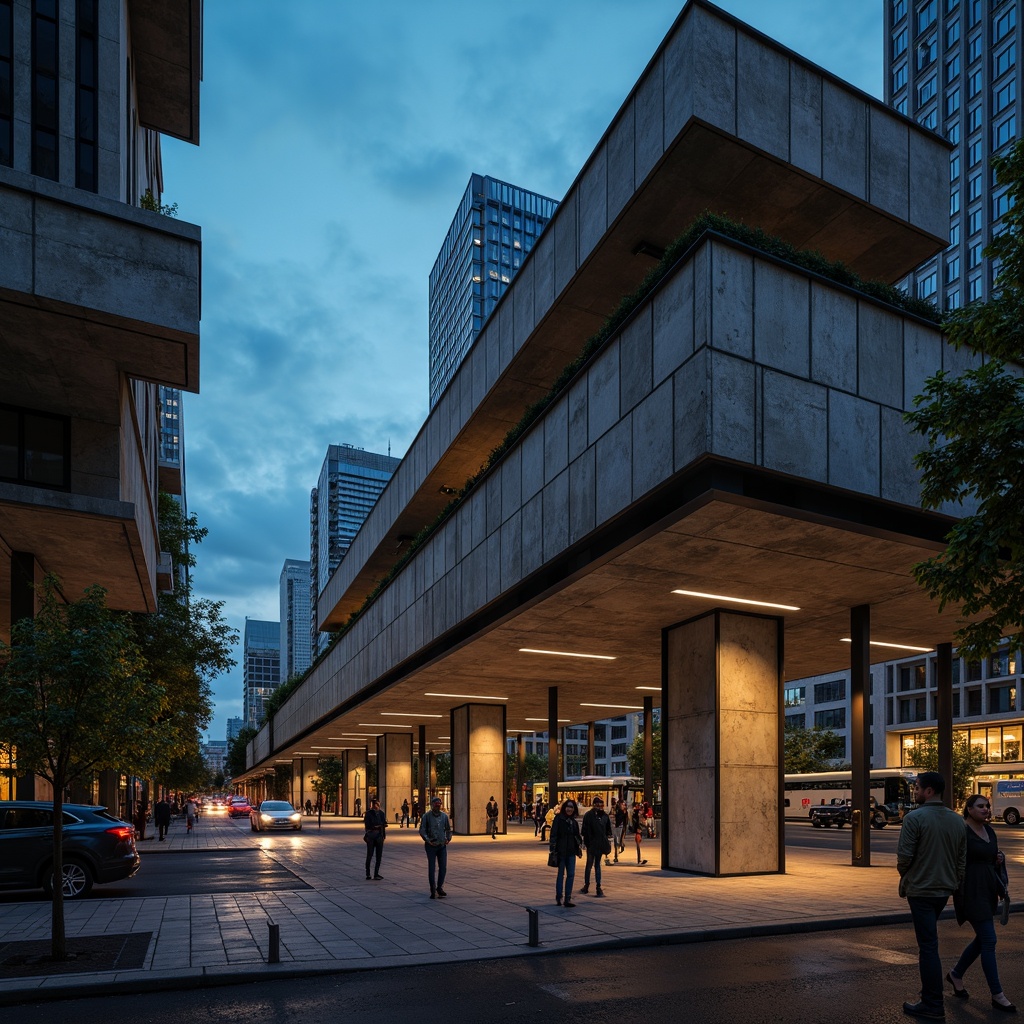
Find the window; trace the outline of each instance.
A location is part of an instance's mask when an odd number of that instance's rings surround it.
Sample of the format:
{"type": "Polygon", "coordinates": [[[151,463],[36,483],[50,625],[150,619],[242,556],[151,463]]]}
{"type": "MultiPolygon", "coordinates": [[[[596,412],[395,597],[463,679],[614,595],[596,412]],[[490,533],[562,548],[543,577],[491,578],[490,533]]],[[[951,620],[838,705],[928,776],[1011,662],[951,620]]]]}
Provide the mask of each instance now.
{"type": "Polygon", "coordinates": [[[928,129],[935,130],[938,124],[938,115],[936,109],[933,107],[927,114],[919,118],[918,120],[921,125],[928,129]]]}
{"type": "Polygon", "coordinates": [[[949,117],[956,113],[960,108],[960,92],[959,88],[955,88],[946,96],[946,116],[949,117]]]}
{"type": "Polygon", "coordinates": [[[983,282],[981,276],[970,279],[969,286],[969,301],[973,302],[979,300],[983,297],[983,282]]]}
{"type": "Polygon", "coordinates": [[[68,418],[6,406],[0,406],[0,479],[35,486],[65,489],[70,487],[70,422],[68,418]]]}
{"type": "Polygon", "coordinates": [[[917,29],[918,33],[923,32],[935,22],[937,14],[937,5],[936,0],[929,0],[929,2],[919,9],[917,19],[917,29]]]}
{"type": "Polygon", "coordinates": [[[997,150],[1015,140],[1016,136],[1016,116],[1014,114],[1002,122],[996,125],[993,131],[993,149],[997,150]]]}
{"type": "Polygon", "coordinates": [[[32,96],[31,112],[32,173],[53,180],[58,180],[58,41],[57,0],[35,0],[33,5],[31,66],[32,96]]]}
{"type": "Polygon", "coordinates": [[[937,56],[937,40],[934,36],[929,39],[919,42],[917,49],[917,69],[920,70],[928,66],[936,60],[937,56]]]}
{"type": "Polygon", "coordinates": [[[959,3],[959,0],[946,0],[945,7],[946,13],[950,13],[951,11],[955,10],[959,3]]]}
{"type": "Polygon", "coordinates": [[[988,714],[1012,712],[1016,709],[1016,689],[1013,685],[989,687],[989,701],[988,714]]]}
{"type": "Polygon", "coordinates": [[[977,35],[970,40],[968,44],[968,63],[971,64],[981,57],[983,48],[981,35],[977,35]]]}
{"type": "Polygon", "coordinates": [[[969,212],[968,219],[968,232],[970,236],[982,230],[982,210],[979,208],[969,212]]]}
{"type": "Polygon", "coordinates": [[[1015,66],[1016,43],[1014,42],[995,57],[995,77],[999,77],[1011,68],[1015,66]]]}
{"type": "Polygon", "coordinates": [[[949,49],[958,43],[960,38],[960,24],[959,20],[955,20],[948,25],[946,31],[946,48],[949,49]]]}
{"type": "Polygon", "coordinates": [[[927,700],[925,696],[910,698],[903,698],[899,700],[899,724],[927,721],[927,700]]]}
{"type": "Polygon", "coordinates": [[[618,757],[625,756],[627,752],[627,743],[613,743],[611,746],[611,757],[618,757]]]}
{"type": "Polygon", "coordinates": [[[806,714],[802,712],[800,713],[786,714],[784,724],[786,729],[797,728],[806,728],[806,714]]]}
{"type": "Polygon", "coordinates": [[[907,82],[908,69],[906,64],[902,64],[895,72],[893,76],[893,93],[897,92],[906,86],[907,82]]]}
{"type": "Polygon", "coordinates": [[[806,689],[804,686],[792,686],[784,689],[784,705],[787,707],[798,705],[804,702],[806,689]]]}
{"type": "Polygon", "coordinates": [[[77,0],[76,11],[76,87],[76,187],[94,192],[98,190],[98,0],[77,0]]]}
{"type": "Polygon", "coordinates": [[[982,73],[979,69],[968,77],[968,94],[969,98],[973,98],[981,92],[983,84],[982,73]]]}
{"type": "Polygon", "coordinates": [[[908,40],[908,33],[906,27],[894,37],[893,44],[893,59],[899,56],[907,50],[908,40]]]}
{"type": "Polygon", "coordinates": [[[898,689],[902,692],[917,689],[924,689],[926,685],[926,667],[924,662],[911,665],[902,665],[898,667],[899,677],[898,689]]]}
{"type": "Polygon", "coordinates": [[[959,212],[960,208],[960,197],[959,190],[954,190],[950,196],[950,216],[952,216],[959,212]]]}
{"type": "Polygon", "coordinates": [[[946,262],[946,283],[947,285],[958,279],[960,275],[960,260],[958,256],[946,262]]]}
{"type": "Polygon", "coordinates": [[[1015,28],[1016,24],[1016,8],[1014,4],[1005,13],[996,20],[993,32],[993,42],[998,42],[1004,38],[1007,34],[1015,28]]]}
{"type": "Polygon", "coordinates": [[[970,247],[969,252],[969,269],[973,269],[981,265],[982,261],[983,246],[979,243],[970,247]]]}
{"type": "Polygon", "coordinates": [[[960,158],[958,154],[954,154],[951,158],[950,163],[950,181],[952,182],[957,180],[960,175],[960,158]]]}
{"type": "Polygon", "coordinates": [[[954,246],[959,245],[960,241],[960,226],[959,221],[951,225],[950,234],[949,238],[951,247],[954,246]]]}
{"type": "Polygon", "coordinates": [[[13,161],[13,0],[0,0],[0,165],[12,166],[13,161]]]}
{"type": "Polygon", "coordinates": [[[947,126],[946,136],[949,142],[954,145],[958,145],[960,141],[960,125],[959,121],[957,121],[947,126]]]}
{"type": "Polygon", "coordinates": [[[814,685],[814,701],[816,704],[834,701],[844,700],[846,695],[846,679],[838,679],[814,685]]]}
{"type": "Polygon", "coordinates": [[[1013,205],[1012,197],[1004,191],[993,198],[993,219],[997,220],[1005,215],[1013,205]]]}
{"type": "Polygon", "coordinates": [[[980,163],[983,157],[983,146],[981,141],[978,140],[971,143],[968,150],[969,161],[969,165],[972,169],[980,163]]]}
{"type": "Polygon", "coordinates": [[[982,125],[983,115],[981,106],[979,105],[970,110],[969,117],[969,124],[968,131],[971,132],[977,131],[982,125]]]}
{"type": "Polygon", "coordinates": [[[958,78],[960,71],[960,57],[958,53],[950,60],[946,63],[946,84],[951,84],[958,78]]]}
{"type": "Polygon", "coordinates": [[[990,656],[989,663],[989,678],[996,678],[1015,675],[1017,670],[1017,651],[1004,650],[990,656]]]}
{"type": "Polygon", "coordinates": [[[969,15],[969,24],[972,27],[979,23],[981,19],[981,0],[971,0],[968,7],[969,15]]]}
{"type": "Polygon", "coordinates": [[[929,298],[935,294],[937,290],[937,272],[933,271],[918,282],[918,297],[924,299],[929,298]]]}
{"type": "Polygon", "coordinates": [[[918,105],[920,106],[926,103],[936,95],[937,89],[936,77],[933,75],[920,84],[917,91],[918,99],[918,105]]]}
{"type": "Polygon", "coordinates": [[[907,98],[903,96],[896,104],[895,108],[900,114],[906,115],[908,110],[907,98]]]}
{"type": "Polygon", "coordinates": [[[970,177],[968,181],[968,188],[969,202],[980,198],[982,189],[982,178],[980,174],[975,174],[970,177]]]}
{"type": "Polygon", "coordinates": [[[1013,103],[1016,97],[1016,80],[1011,80],[995,92],[993,108],[993,114],[999,114],[1008,106],[1013,103]]]}
{"type": "Polygon", "coordinates": [[[627,738],[627,726],[613,726],[611,728],[611,740],[627,738]]]}
{"type": "Polygon", "coordinates": [[[829,729],[842,728],[846,728],[846,710],[845,707],[814,712],[814,723],[815,727],[829,729]]]}
{"type": "Polygon", "coordinates": [[[946,310],[954,310],[960,308],[961,302],[961,294],[959,289],[948,292],[946,303],[946,310]]]}
{"type": "Polygon", "coordinates": [[[895,23],[902,19],[906,14],[906,0],[893,0],[892,8],[893,10],[893,22],[895,23]]]}

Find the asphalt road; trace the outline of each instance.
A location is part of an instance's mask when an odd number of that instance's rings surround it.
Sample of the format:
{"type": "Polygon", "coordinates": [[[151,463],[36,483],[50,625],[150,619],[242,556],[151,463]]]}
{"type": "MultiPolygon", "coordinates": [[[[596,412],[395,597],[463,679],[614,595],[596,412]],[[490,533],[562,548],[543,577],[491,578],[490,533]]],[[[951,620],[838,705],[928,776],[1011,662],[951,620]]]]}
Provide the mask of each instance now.
{"type": "MultiPolygon", "coordinates": [[[[32,1005],[8,1011],[18,1024],[54,1024],[72,1019],[78,1024],[108,1024],[114,1016],[140,1024],[178,1024],[183,1017],[219,1024],[266,1022],[270,1024],[330,1024],[360,1022],[433,1024],[569,1020],[597,1024],[631,1024],[642,1021],[700,1024],[777,1024],[782,1021],[821,1024],[895,1024],[909,1020],[901,1011],[903,1000],[915,999],[919,984],[916,947],[910,925],[604,952],[536,956],[431,967],[349,973],[296,980],[280,980],[240,986],[32,1005]]],[[[999,931],[998,963],[1008,996],[1024,1003],[1024,918],[1023,914],[999,931]]],[[[947,1021],[958,1024],[995,1018],[979,964],[967,972],[968,1002],[946,1000],[947,1021]]],[[[947,970],[971,935],[949,920],[939,925],[943,963],[947,970]]]]}

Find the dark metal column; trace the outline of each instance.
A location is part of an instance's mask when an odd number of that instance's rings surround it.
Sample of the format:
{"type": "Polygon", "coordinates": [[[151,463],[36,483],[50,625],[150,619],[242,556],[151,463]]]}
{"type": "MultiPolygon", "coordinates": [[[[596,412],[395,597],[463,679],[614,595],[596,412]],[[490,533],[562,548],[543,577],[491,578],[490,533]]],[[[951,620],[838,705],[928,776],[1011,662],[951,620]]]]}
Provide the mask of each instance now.
{"type": "Polygon", "coordinates": [[[523,787],[525,780],[525,747],[523,734],[519,733],[516,738],[516,775],[515,780],[516,794],[515,801],[518,809],[522,809],[523,797],[523,787]]]}
{"type": "Polygon", "coordinates": [[[421,815],[429,809],[429,805],[426,786],[426,762],[427,758],[426,739],[426,726],[421,724],[418,728],[418,753],[417,776],[417,785],[419,806],[421,815]]]}
{"type": "Polygon", "coordinates": [[[946,783],[943,803],[952,808],[955,797],[953,781],[953,734],[952,711],[952,644],[947,642],[936,645],[936,713],[937,723],[938,769],[946,783]]]}
{"type": "Polygon", "coordinates": [[[553,806],[558,802],[559,762],[558,692],[558,687],[553,686],[549,688],[548,711],[548,804],[553,806]]]}
{"type": "Polygon", "coordinates": [[[852,866],[870,866],[870,668],[870,605],[861,605],[851,609],[851,719],[850,728],[852,779],[852,866]]]}
{"type": "Polygon", "coordinates": [[[653,805],[654,801],[653,774],[653,696],[644,696],[643,748],[644,754],[644,800],[653,805]]]}

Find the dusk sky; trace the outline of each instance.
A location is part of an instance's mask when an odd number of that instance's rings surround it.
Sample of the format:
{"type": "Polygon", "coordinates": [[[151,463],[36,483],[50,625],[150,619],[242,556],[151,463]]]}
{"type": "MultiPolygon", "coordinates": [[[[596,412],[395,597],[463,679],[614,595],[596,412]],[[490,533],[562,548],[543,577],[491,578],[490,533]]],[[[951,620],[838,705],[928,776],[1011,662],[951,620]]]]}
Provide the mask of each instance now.
{"type": "MultiPolygon", "coordinates": [[[[560,200],[679,13],[681,0],[527,0],[494,7],[444,0],[426,4],[403,0],[379,7],[347,0],[249,0],[206,4],[200,147],[164,140],[164,203],[177,203],[179,218],[203,226],[201,394],[184,396],[184,435],[188,506],[210,535],[198,549],[197,593],[224,602],[226,619],[242,634],[245,618],[279,619],[279,576],[284,558],[309,558],[308,498],[331,442],[402,456],[427,414],[427,278],[471,173],[479,171],[560,200]]],[[[882,4],[877,0],[722,0],[720,7],[874,96],[882,96],[882,4]]],[[[241,646],[236,669],[214,682],[216,712],[207,735],[223,740],[228,717],[242,715],[241,646]]]]}

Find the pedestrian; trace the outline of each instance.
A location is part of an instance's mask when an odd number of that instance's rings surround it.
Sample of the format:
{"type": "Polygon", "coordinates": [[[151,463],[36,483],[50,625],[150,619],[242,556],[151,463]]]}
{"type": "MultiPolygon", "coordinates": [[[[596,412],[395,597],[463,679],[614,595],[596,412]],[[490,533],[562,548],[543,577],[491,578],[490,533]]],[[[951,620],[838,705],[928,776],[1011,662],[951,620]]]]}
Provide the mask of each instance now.
{"type": "Polygon", "coordinates": [[[355,817],[362,817],[362,803],[361,798],[357,797],[354,802],[355,817]]]}
{"type": "Polygon", "coordinates": [[[451,841],[453,833],[450,818],[442,809],[442,801],[438,795],[431,799],[431,809],[423,815],[419,828],[419,833],[424,842],[428,865],[428,880],[431,899],[447,896],[443,886],[446,877],[447,863],[447,846],[451,841]]]}
{"type": "Polygon", "coordinates": [[[171,806],[164,795],[156,804],[154,808],[154,821],[158,830],[158,841],[165,841],[167,832],[171,819],[171,806]]]}
{"type": "Polygon", "coordinates": [[[614,833],[614,862],[618,863],[619,853],[624,853],[624,837],[628,821],[628,815],[625,800],[620,798],[616,803],[615,808],[614,833]]]}
{"type": "Polygon", "coordinates": [[[557,805],[553,804],[547,808],[543,817],[543,821],[540,832],[540,842],[542,843],[546,841],[547,830],[551,828],[555,819],[558,809],[557,805]]]}
{"type": "Polygon", "coordinates": [[[190,797],[187,801],[185,806],[186,826],[187,833],[191,833],[196,823],[197,817],[197,806],[193,798],[190,797]]]}
{"type": "Polygon", "coordinates": [[[647,837],[652,839],[656,838],[654,820],[654,812],[652,804],[645,800],[643,805],[644,813],[644,824],[647,837]]]}
{"type": "Polygon", "coordinates": [[[306,815],[311,817],[312,813],[312,804],[311,799],[307,798],[304,805],[306,815]]]}
{"type": "Polygon", "coordinates": [[[914,800],[919,806],[906,815],[902,824],[897,853],[897,867],[900,875],[899,894],[907,899],[919,949],[919,968],[922,986],[920,1001],[903,1003],[905,1014],[926,1019],[944,1020],[943,978],[938,947],[937,922],[951,895],[960,885],[966,869],[967,834],[962,818],[942,803],[945,779],[937,772],[926,771],[918,774],[914,787],[914,800]]]}
{"type": "Polygon", "coordinates": [[[647,859],[642,859],[642,846],[644,827],[638,820],[633,830],[634,839],[636,848],[637,865],[642,866],[648,863],[647,859]]]}
{"type": "Polygon", "coordinates": [[[996,937],[994,915],[999,899],[1009,898],[999,872],[1006,867],[1004,854],[998,850],[997,836],[989,823],[992,813],[989,798],[975,793],[966,802],[963,813],[966,821],[966,869],[961,892],[954,895],[958,923],[970,922],[976,936],[964,950],[958,962],[947,975],[956,997],[965,1000],[969,997],[963,981],[966,971],[980,955],[983,970],[990,989],[993,1009],[1014,1013],[1017,1009],[1004,994],[999,978],[995,955],[996,937]]]}
{"type": "Polygon", "coordinates": [[[588,895],[592,868],[594,872],[596,889],[595,896],[604,897],[602,885],[601,858],[611,852],[612,838],[612,826],[610,817],[604,810],[603,798],[595,796],[590,810],[582,817],[582,836],[586,851],[584,883],[580,893],[588,895]]]}
{"type": "Polygon", "coordinates": [[[404,798],[401,807],[401,811],[400,828],[409,827],[410,821],[410,805],[408,799],[404,798]]]}
{"type": "Polygon", "coordinates": [[[180,816],[181,810],[178,800],[175,798],[171,803],[171,813],[173,818],[177,818],[180,816]]]}
{"type": "Polygon", "coordinates": [[[411,810],[413,827],[418,827],[420,822],[420,806],[418,798],[414,798],[411,810]]]}
{"type": "Polygon", "coordinates": [[[541,826],[544,816],[544,811],[545,809],[541,798],[538,795],[534,808],[533,817],[535,824],[535,837],[537,837],[540,832],[541,826]]]}
{"type": "Polygon", "coordinates": [[[560,811],[553,819],[549,847],[557,858],[556,895],[556,905],[570,908],[575,906],[571,899],[577,858],[582,856],[582,839],[577,818],[577,804],[570,798],[564,801],[560,811]],[[563,899],[563,881],[564,883],[564,902],[563,899]]]}
{"type": "Polygon", "coordinates": [[[491,836],[492,840],[496,840],[497,836],[499,813],[499,807],[493,794],[486,806],[487,832],[491,836]]]}
{"type": "Polygon", "coordinates": [[[363,819],[364,825],[364,839],[367,848],[366,853],[365,871],[367,880],[371,880],[371,859],[375,858],[373,880],[381,880],[380,867],[386,830],[388,826],[386,817],[377,798],[372,798],[363,819]]]}

